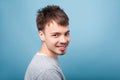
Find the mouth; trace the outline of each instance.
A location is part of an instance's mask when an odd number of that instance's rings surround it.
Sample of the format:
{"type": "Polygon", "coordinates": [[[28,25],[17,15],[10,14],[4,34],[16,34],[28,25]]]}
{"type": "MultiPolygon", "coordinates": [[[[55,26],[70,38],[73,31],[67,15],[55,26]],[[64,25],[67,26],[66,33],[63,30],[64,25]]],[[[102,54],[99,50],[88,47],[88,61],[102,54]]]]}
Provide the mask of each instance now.
{"type": "Polygon", "coordinates": [[[57,46],[57,48],[61,51],[65,51],[67,47],[68,46],[57,46]]]}

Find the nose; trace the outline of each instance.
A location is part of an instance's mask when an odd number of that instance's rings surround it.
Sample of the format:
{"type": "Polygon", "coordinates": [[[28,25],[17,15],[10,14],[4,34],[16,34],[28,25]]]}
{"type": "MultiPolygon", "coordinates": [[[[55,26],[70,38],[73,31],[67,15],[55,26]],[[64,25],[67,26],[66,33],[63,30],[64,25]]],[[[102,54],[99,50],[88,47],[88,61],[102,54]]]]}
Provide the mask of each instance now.
{"type": "Polygon", "coordinates": [[[62,43],[66,43],[67,42],[67,38],[64,36],[63,35],[60,39],[61,44],[62,43]]]}

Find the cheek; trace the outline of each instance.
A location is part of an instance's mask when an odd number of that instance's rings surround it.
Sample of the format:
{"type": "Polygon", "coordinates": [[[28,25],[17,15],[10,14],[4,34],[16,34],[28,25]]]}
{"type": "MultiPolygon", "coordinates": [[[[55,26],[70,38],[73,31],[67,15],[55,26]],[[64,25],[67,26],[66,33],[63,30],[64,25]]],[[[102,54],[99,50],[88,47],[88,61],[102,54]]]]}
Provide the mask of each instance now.
{"type": "Polygon", "coordinates": [[[46,44],[48,44],[50,46],[56,45],[57,41],[57,39],[49,38],[50,39],[46,39],[46,44]]]}
{"type": "Polygon", "coordinates": [[[58,43],[57,39],[55,40],[56,39],[52,39],[51,42],[51,44],[56,45],[58,43]]]}

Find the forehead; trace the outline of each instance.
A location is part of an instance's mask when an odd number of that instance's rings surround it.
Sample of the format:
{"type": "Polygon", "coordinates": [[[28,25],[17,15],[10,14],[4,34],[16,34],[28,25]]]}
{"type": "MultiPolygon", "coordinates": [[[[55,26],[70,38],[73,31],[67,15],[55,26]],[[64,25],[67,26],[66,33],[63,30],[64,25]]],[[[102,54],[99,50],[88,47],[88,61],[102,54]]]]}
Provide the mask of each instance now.
{"type": "Polygon", "coordinates": [[[45,28],[45,32],[50,33],[59,32],[60,33],[64,33],[68,31],[69,31],[69,27],[68,26],[64,26],[58,25],[55,21],[51,21],[53,22],[48,23],[45,28]]]}

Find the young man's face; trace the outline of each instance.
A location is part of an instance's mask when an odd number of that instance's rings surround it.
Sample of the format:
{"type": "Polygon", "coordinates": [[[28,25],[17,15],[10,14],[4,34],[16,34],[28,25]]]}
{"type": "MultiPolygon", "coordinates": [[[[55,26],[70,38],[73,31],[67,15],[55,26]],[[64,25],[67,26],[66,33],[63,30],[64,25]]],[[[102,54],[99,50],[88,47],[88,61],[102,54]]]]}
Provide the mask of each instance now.
{"type": "Polygon", "coordinates": [[[42,37],[43,45],[45,48],[43,49],[47,50],[45,52],[49,53],[54,56],[55,55],[63,55],[65,53],[69,43],[70,39],[69,31],[69,27],[67,26],[63,26],[59,25],[55,22],[54,21],[52,22],[47,25],[46,24],[45,30],[41,33],[43,34],[42,37]]]}

